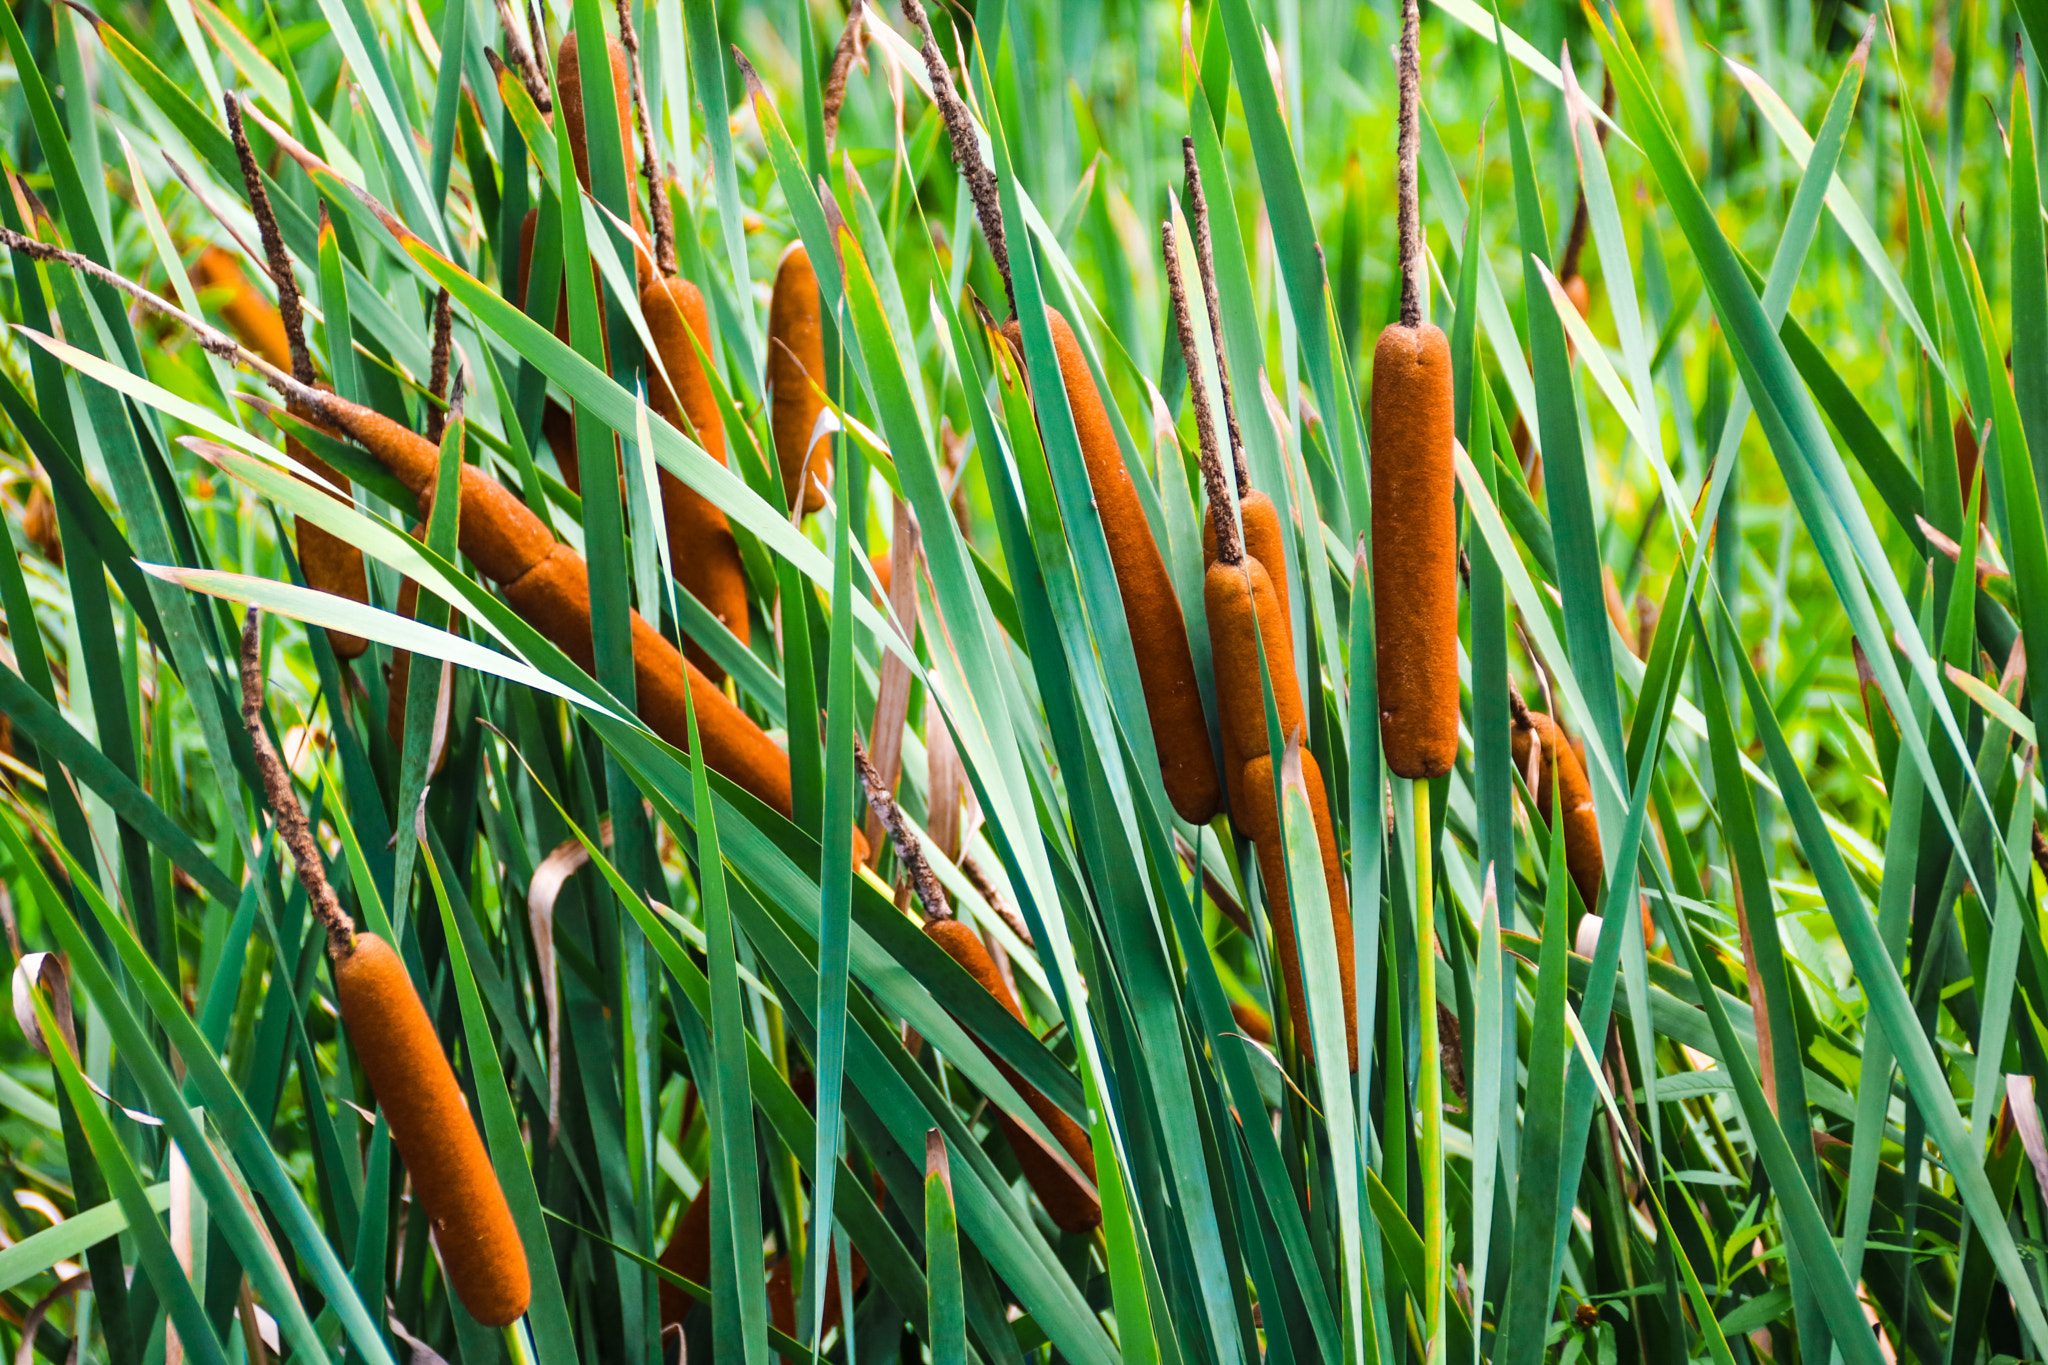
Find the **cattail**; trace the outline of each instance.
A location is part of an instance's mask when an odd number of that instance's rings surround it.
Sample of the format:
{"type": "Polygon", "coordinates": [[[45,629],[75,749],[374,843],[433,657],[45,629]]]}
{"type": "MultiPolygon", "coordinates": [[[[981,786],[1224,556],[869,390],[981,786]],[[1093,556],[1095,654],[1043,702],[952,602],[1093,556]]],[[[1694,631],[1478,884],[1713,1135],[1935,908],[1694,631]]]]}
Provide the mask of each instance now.
{"type": "Polygon", "coordinates": [[[1399,220],[1402,279],[1400,320],[1383,330],[1375,348],[1371,393],[1372,577],[1381,736],[1390,769],[1401,778],[1430,779],[1449,772],[1457,751],[1460,692],[1457,664],[1456,540],[1453,459],[1454,398],[1450,347],[1443,331],[1422,319],[1423,270],[1416,184],[1418,65],[1414,51],[1418,21],[1411,2],[1404,16],[1400,78],[1399,220]]]}
{"type": "Polygon", "coordinates": [[[1274,1040],[1272,1021],[1265,1011],[1255,1004],[1243,1001],[1231,1001],[1229,1009],[1241,1032],[1262,1045],[1270,1046],[1274,1040]]]}
{"type": "Polygon", "coordinates": [[[54,566],[60,569],[65,565],[59,521],[53,500],[47,487],[39,481],[33,484],[24,508],[22,522],[24,534],[54,566]]]}
{"type": "MultiPolygon", "coordinates": [[[[672,427],[692,437],[720,464],[728,463],[723,422],[698,347],[708,352],[711,340],[706,304],[695,283],[672,275],[652,281],[641,294],[641,305],[667,380],[649,366],[649,403],[672,427]]],[[[664,468],[658,475],[672,565],[676,579],[744,643],[750,639],[746,578],[736,541],[724,511],[664,468]]],[[[713,680],[722,681],[725,674],[694,641],[688,650],[691,661],[713,680]]]]}
{"type": "Polygon", "coordinates": [[[355,934],[353,950],[332,964],[339,1010],[413,1184],[414,1195],[430,1221],[451,1288],[472,1316],[485,1326],[504,1326],[524,1314],[531,1295],[525,1252],[498,1179],[433,1026],[396,950],[375,935],[355,934]]]}
{"type": "Polygon", "coordinates": [[[242,711],[273,820],[326,934],[338,1009],[439,1247],[448,1283],[470,1314],[485,1326],[505,1326],[523,1314],[530,1299],[530,1277],[525,1250],[498,1179],[441,1043],[397,952],[378,936],[357,932],[328,882],[320,849],[263,721],[264,692],[259,615],[252,607],[244,622],[240,668],[242,711]]]}
{"type": "MultiPolygon", "coordinates": [[[[766,1291],[771,1323],[787,1336],[797,1337],[796,1292],[789,1257],[781,1256],[771,1265],[766,1291]]],[[[842,1321],[835,1245],[827,1248],[827,1263],[822,1320],[820,1324],[819,1340],[840,1326],[842,1321]]],[[[857,1295],[866,1282],[868,1268],[857,1250],[852,1253],[849,1271],[853,1291],[857,1295]]],[[[795,1365],[799,1357],[785,1355],[783,1359],[790,1365],[795,1365]]]]}
{"type": "Polygon", "coordinates": [[[821,509],[833,476],[832,448],[829,436],[812,437],[825,406],[812,385],[823,386],[825,370],[818,280],[802,242],[795,242],[786,250],[777,271],[769,308],[767,374],[772,393],[774,443],[789,505],[808,514],[821,509]]]}
{"type": "MultiPolygon", "coordinates": [[[[710,1286],[712,1186],[708,1178],[680,1217],[659,1260],[662,1267],[700,1286],[710,1286]]],[[[680,1288],[663,1280],[659,1288],[660,1317],[664,1325],[683,1322],[695,1300],[680,1288]]]]}
{"type": "MultiPolygon", "coordinates": [[[[1067,1233],[1085,1233],[1100,1225],[1103,1218],[1098,1194],[1085,1185],[1018,1121],[998,1108],[992,1111],[1027,1178],[1056,1227],[1067,1233]]],[[[1022,1024],[1025,1020],[1020,1006],[979,935],[955,918],[927,920],[925,932],[1022,1024]]],[[[988,1056],[1042,1122],[1091,1186],[1096,1173],[1093,1151],[1086,1132],[1074,1120],[991,1052],[988,1056]]]]}
{"type": "MultiPolygon", "coordinates": [[[[541,523],[517,499],[479,470],[462,478],[458,544],[501,588],[512,609],[587,671],[594,671],[588,569],[583,557],[567,546],[529,533],[541,523]]],[[[688,704],[695,701],[706,763],[787,817],[793,810],[788,758],[746,714],[635,611],[631,624],[639,715],[657,735],[679,749],[688,748],[688,704]]],[[[365,407],[315,392],[313,405],[318,418],[360,443],[417,494],[429,489],[438,471],[438,451],[425,438],[365,407]]]]}
{"type": "MultiPolygon", "coordinates": [[[[590,188],[591,174],[582,71],[576,32],[572,26],[562,39],[557,50],[556,75],[561,95],[561,103],[578,181],[584,189],[590,188]]],[[[607,37],[606,44],[622,159],[628,182],[629,198],[635,165],[630,99],[630,63],[625,48],[618,39],[607,37]]]]}
{"type": "Polygon", "coordinates": [[[1981,485],[1980,450],[1975,428],[1967,407],[1956,416],[1953,428],[1953,437],[1959,484],[1966,513],[1974,481],[1981,485]]]}
{"type": "MultiPolygon", "coordinates": [[[[1045,309],[1067,396],[1122,599],[1167,794],[1177,814],[1192,825],[1204,825],[1215,815],[1221,795],[1191,651],[1176,595],[1084,355],[1069,324],[1056,309],[1045,309]]],[[[1022,355],[1021,329],[1014,319],[1003,328],[1017,354],[1022,355]]]]}
{"type": "MultiPolygon", "coordinates": [[[[1288,1007],[1296,1044],[1306,1056],[1314,1053],[1308,1008],[1286,874],[1285,842],[1279,816],[1274,757],[1268,753],[1246,762],[1245,781],[1248,809],[1245,818],[1255,846],[1288,995],[1288,1007]]],[[[1350,1067],[1357,1069],[1355,961],[1351,950],[1353,931],[1343,867],[1338,851],[1324,782],[1314,755],[1303,748],[1300,759],[1317,836],[1336,945],[1350,1067]]]]}
{"type": "Polygon", "coordinates": [[[208,246],[194,262],[189,273],[198,288],[224,291],[225,297],[216,310],[240,343],[282,371],[291,367],[292,355],[288,336],[280,311],[254,287],[234,254],[218,246],[208,246]]]}
{"type": "Polygon", "coordinates": [[[1587,908],[1597,912],[1604,878],[1604,861],[1597,815],[1583,758],[1551,716],[1524,708],[1517,712],[1512,732],[1513,757],[1519,769],[1536,774],[1531,782],[1540,814],[1554,831],[1558,828],[1557,807],[1562,804],[1562,823],[1567,869],[1587,908]]]}
{"type": "Polygon", "coordinates": [[[1205,596],[1215,667],[1217,703],[1222,727],[1245,762],[1270,753],[1266,711],[1266,687],[1259,668],[1261,646],[1282,736],[1291,735],[1304,724],[1304,712],[1285,615],[1270,575],[1258,560],[1242,556],[1236,564],[1219,560],[1205,574],[1205,596]]]}
{"type": "MultiPolygon", "coordinates": [[[[368,602],[367,572],[361,547],[303,517],[295,518],[296,550],[307,585],[317,590],[364,604],[368,602]]],[[[326,482],[322,492],[347,487],[345,479],[331,464],[312,453],[300,440],[288,434],[285,445],[287,456],[310,472],[313,477],[301,480],[317,487],[316,480],[326,482]]],[[[340,660],[351,660],[362,655],[369,647],[367,638],[329,628],[327,633],[331,648],[340,660]]]]}

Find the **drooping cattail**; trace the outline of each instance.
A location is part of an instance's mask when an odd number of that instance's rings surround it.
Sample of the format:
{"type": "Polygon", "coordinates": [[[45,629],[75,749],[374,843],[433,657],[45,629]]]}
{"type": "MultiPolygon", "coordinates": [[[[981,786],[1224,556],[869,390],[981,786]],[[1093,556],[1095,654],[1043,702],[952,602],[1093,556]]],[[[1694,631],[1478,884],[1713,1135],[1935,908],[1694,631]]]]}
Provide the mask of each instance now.
{"type": "Polygon", "coordinates": [[[486,1326],[504,1326],[525,1313],[532,1287],[524,1247],[491,1161],[444,1051],[398,952],[376,935],[358,932],[327,881],[321,852],[263,722],[264,682],[261,665],[260,616],[252,607],[244,622],[240,673],[243,719],[255,751],[267,803],[316,915],[326,929],[337,1007],[413,1185],[415,1199],[430,1223],[451,1290],[471,1315],[486,1326]]]}
{"type": "MultiPolygon", "coordinates": [[[[649,366],[649,404],[675,429],[693,437],[715,460],[728,463],[723,422],[698,347],[709,349],[711,338],[705,302],[696,285],[675,275],[652,280],[639,299],[666,379],[649,366]]],[[[750,639],[746,575],[726,513],[664,468],[658,475],[674,577],[744,643],[750,639]]],[[[722,681],[724,673],[694,641],[689,648],[690,659],[711,678],[722,681]]]]}
{"type": "Polygon", "coordinates": [[[1541,815],[1555,832],[1560,828],[1558,812],[1560,806],[1567,869],[1588,910],[1598,912],[1605,867],[1598,821],[1587,773],[1580,755],[1551,715],[1523,708],[1516,714],[1511,735],[1515,765],[1527,775],[1534,768],[1534,780],[1530,783],[1541,815]]]}
{"type": "Polygon", "coordinates": [[[823,387],[825,372],[819,284],[803,243],[794,241],[785,252],[778,267],[770,303],[768,327],[767,374],[772,394],[774,443],[788,503],[807,514],[821,509],[833,475],[830,435],[814,435],[824,404],[813,385],[823,387]]]}
{"type": "MultiPolygon", "coordinates": [[[[1038,1117],[1089,1185],[1075,1180],[1073,1172],[1018,1121],[997,1107],[991,1112],[1009,1142],[1026,1177],[1056,1227],[1067,1233],[1085,1233],[1100,1225],[1102,1214],[1099,1196],[1092,1187],[1096,1170],[1092,1148],[1085,1129],[990,1051],[990,1059],[1038,1117]]],[[[927,919],[924,932],[1019,1021],[1024,1022],[1022,1010],[979,935],[955,918],[927,919]]]]}
{"type": "MultiPolygon", "coordinates": [[[[1070,326],[1058,311],[1048,306],[1045,314],[1126,615],[1168,799],[1182,819],[1199,826],[1215,816],[1221,794],[1192,654],[1178,600],[1086,359],[1070,326]]],[[[1022,355],[1021,327],[1013,319],[1003,329],[1017,355],[1022,355]]]]}
{"type": "Polygon", "coordinates": [[[1416,182],[1418,64],[1413,57],[1417,20],[1411,6],[1403,19],[1399,183],[1401,317],[1378,338],[1373,364],[1371,405],[1372,577],[1381,736],[1390,769],[1401,778],[1426,779],[1449,773],[1457,751],[1460,693],[1457,665],[1457,567],[1453,457],[1454,397],[1450,347],[1443,331],[1422,319],[1423,270],[1416,182]]]}
{"type": "MultiPolygon", "coordinates": [[[[1286,870],[1285,841],[1280,823],[1274,755],[1268,753],[1248,761],[1245,768],[1246,818],[1257,853],[1276,944],[1285,946],[1279,955],[1288,990],[1288,1008],[1297,1045],[1306,1054],[1313,1054],[1312,1033],[1286,870]]],[[[1303,748],[1299,755],[1319,846],[1337,956],[1350,1067],[1357,1067],[1357,1014],[1352,922],[1343,867],[1336,842],[1325,784],[1313,754],[1303,748]]]]}
{"type": "Polygon", "coordinates": [[[201,289],[221,291],[225,296],[216,309],[238,341],[279,369],[290,369],[292,361],[291,349],[280,311],[254,287],[234,254],[219,246],[207,246],[189,269],[194,284],[201,289]]]}

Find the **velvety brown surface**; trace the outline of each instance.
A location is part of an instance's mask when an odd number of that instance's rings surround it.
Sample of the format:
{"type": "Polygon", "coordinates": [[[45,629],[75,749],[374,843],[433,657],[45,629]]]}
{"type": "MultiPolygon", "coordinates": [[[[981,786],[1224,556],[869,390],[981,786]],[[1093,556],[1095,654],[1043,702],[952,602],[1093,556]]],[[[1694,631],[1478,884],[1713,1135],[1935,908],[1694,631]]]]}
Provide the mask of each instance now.
{"type": "Polygon", "coordinates": [[[518,1319],[530,1300],[530,1280],[524,1248],[488,1155],[439,1040],[396,950],[375,935],[357,934],[353,953],[333,965],[339,1010],[412,1182],[414,1197],[429,1219],[450,1285],[467,1310],[483,1325],[497,1327],[518,1319]]]}
{"type": "MultiPolygon", "coordinates": [[[[1240,499],[1239,510],[1245,553],[1267,569],[1291,644],[1292,636],[1290,580],[1284,572],[1275,573],[1275,565],[1285,565],[1283,530],[1277,508],[1268,496],[1256,490],[1240,499]]],[[[1235,730],[1228,724],[1220,726],[1224,777],[1233,827],[1244,830],[1240,812],[1245,800],[1242,783],[1243,755],[1238,751],[1235,730]]],[[[1204,508],[1202,527],[1205,571],[1216,562],[1217,551],[1212,508],[1204,508]]]]}
{"type": "MultiPolygon", "coordinates": [[[[1314,1053],[1285,872],[1285,854],[1279,821],[1273,757],[1265,754],[1248,762],[1245,769],[1246,821],[1251,830],[1288,993],[1288,1009],[1297,1045],[1306,1056],[1314,1053]]],[[[1315,821],[1338,956],[1350,1066],[1357,1067],[1357,1015],[1351,915],[1342,861],[1337,848],[1326,789],[1313,753],[1301,752],[1303,772],[1315,821]]]]}
{"type": "Polygon", "coordinates": [[[1458,744],[1459,682],[1457,667],[1457,553],[1454,507],[1452,366],[1447,339],[1433,324],[1410,329],[1396,324],[1384,329],[1375,348],[1371,407],[1372,563],[1381,736],[1391,770],[1406,779],[1434,778],[1450,771],[1458,744]]]}
{"type": "Polygon", "coordinates": [[[281,371],[292,370],[289,337],[278,308],[252,285],[235,253],[219,246],[209,246],[199,255],[188,272],[196,289],[228,291],[227,296],[216,308],[231,333],[244,346],[281,371]]]}
{"type": "MultiPolygon", "coordinates": [[[[1026,1178],[1057,1227],[1067,1232],[1087,1232],[1100,1224],[1102,1216],[1098,1195],[1082,1185],[1022,1125],[993,1105],[993,1113],[1014,1151],[1026,1178]]],[[[982,940],[970,927],[957,920],[937,920],[926,923],[925,932],[1021,1023],[1025,1021],[1022,1011],[982,940]]],[[[1081,1172],[1092,1182],[1095,1174],[1094,1154],[1087,1133],[1068,1115],[1018,1076],[1008,1065],[989,1055],[1081,1172]]]]}
{"type": "MultiPolygon", "coordinates": [[[[295,519],[296,550],[304,576],[309,587],[363,604],[368,602],[367,579],[361,548],[300,516],[295,519]]],[[[303,481],[315,487],[315,479],[324,480],[330,487],[347,489],[348,483],[329,463],[314,454],[297,438],[286,436],[286,455],[316,476],[303,481]]],[[[369,642],[362,637],[331,629],[326,633],[337,658],[351,660],[365,653],[369,642]]],[[[291,408],[293,416],[311,421],[312,415],[301,406],[291,408]]]]}
{"type": "MultiPolygon", "coordinates": [[[[788,757],[747,715],[635,611],[631,625],[639,715],[657,735],[679,749],[688,749],[688,703],[694,699],[706,763],[787,817],[792,810],[788,757]]],[[[594,666],[587,564],[570,547],[558,544],[546,559],[501,590],[515,611],[589,672],[594,666]]]]}
{"type": "MultiPolygon", "coordinates": [[[[657,351],[676,389],[672,390],[651,364],[648,373],[650,406],[676,429],[694,438],[720,464],[728,463],[723,422],[697,346],[711,346],[708,315],[700,290],[686,279],[674,278],[651,283],[641,296],[641,305],[657,351]]],[[[677,580],[743,642],[750,639],[746,577],[726,513],[664,468],[657,475],[674,573],[677,580]]],[[[690,661],[716,681],[723,681],[724,671],[693,643],[689,651],[690,661]]]]}
{"type": "MultiPolygon", "coordinates": [[[[581,70],[576,36],[572,28],[559,44],[555,72],[561,96],[561,114],[565,120],[579,184],[588,190],[591,177],[581,70]]],[[[630,187],[636,167],[628,56],[617,38],[608,36],[606,44],[624,165],[630,187]]]]}
{"type": "MultiPolygon", "coordinates": [[[[1071,327],[1056,309],[1045,310],[1080,444],[1124,606],[1168,798],[1183,820],[1204,825],[1216,814],[1221,794],[1184,620],[1165,565],[1124,461],[1106,410],[1071,327]]],[[[1005,324],[1005,334],[1021,352],[1021,330],[1014,320],[1005,324]]]]}
{"type": "MultiPolygon", "coordinates": [[[[477,466],[464,464],[458,474],[459,513],[457,535],[458,546],[487,578],[501,582],[517,578],[549,554],[556,542],[548,528],[517,495],[477,466]]],[[[421,517],[431,517],[433,499],[431,486],[418,495],[421,517]]]]}
{"type": "Polygon", "coordinates": [[[1248,557],[1239,565],[1212,564],[1205,576],[1205,594],[1221,728],[1245,763],[1269,751],[1264,685],[1260,670],[1259,647],[1263,646],[1283,738],[1302,727],[1304,714],[1286,618],[1271,580],[1261,562],[1248,557]]]}
{"type": "Polygon", "coordinates": [[[1561,797],[1567,869],[1588,910],[1597,913],[1600,907],[1600,890],[1604,876],[1604,861],[1597,815],[1586,770],[1580,755],[1551,716],[1531,710],[1529,727],[1512,726],[1512,745],[1515,764],[1526,775],[1535,739],[1540,735],[1540,753],[1534,790],[1541,815],[1554,830],[1557,826],[1555,811],[1561,797]]]}
{"type": "Polygon", "coordinates": [[[826,382],[818,281],[805,249],[799,241],[787,249],[777,269],[769,310],[766,367],[772,394],[772,423],[774,442],[786,496],[793,508],[800,494],[804,513],[819,511],[833,478],[832,445],[829,435],[812,444],[811,437],[824,404],[813,388],[826,382]]]}

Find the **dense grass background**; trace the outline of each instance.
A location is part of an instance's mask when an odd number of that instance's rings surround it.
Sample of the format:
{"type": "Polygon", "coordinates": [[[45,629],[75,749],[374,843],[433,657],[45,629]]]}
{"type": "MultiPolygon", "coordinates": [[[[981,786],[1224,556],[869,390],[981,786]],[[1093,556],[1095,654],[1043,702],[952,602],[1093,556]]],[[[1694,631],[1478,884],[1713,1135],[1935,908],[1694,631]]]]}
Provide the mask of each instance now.
{"type": "MultiPolygon", "coordinates": [[[[0,1036],[0,1345],[23,1360],[659,1361],[656,1255],[714,1169],[720,1238],[689,1358],[769,1361],[765,1264],[792,1255],[813,1303],[827,1235],[852,1239],[867,1274],[832,1359],[1129,1362],[2042,1358],[2048,1148],[2034,1086],[2048,1069],[2035,747],[2048,667],[2048,262],[2042,251],[2040,1],[1931,0],[1874,12],[1834,0],[1657,0],[1611,13],[1542,4],[1445,2],[1423,12],[1422,204],[1437,321],[1458,362],[1465,732],[1458,769],[1420,795],[1380,767],[1365,558],[1371,341],[1395,311],[1393,6],[1321,0],[1001,5],[933,15],[991,140],[1021,298],[1055,301],[1087,339],[1208,673],[1188,379],[1167,324],[1158,223],[1183,211],[1181,138],[1192,135],[1214,213],[1225,335],[1255,481],[1288,511],[1297,657],[1352,888],[1355,944],[1302,896],[1311,1009],[1341,1029],[1333,953],[1356,953],[1362,1036],[1355,1075],[1245,1031],[1286,1014],[1250,846],[1173,819],[1072,427],[1029,404],[968,299],[1005,306],[901,14],[873,9],[829,154],[821,90],[845,10],[803,0],[635,5],[687,274],[710,298],[737,480],[721,483],[756,603],[750,647],[665,586],[642,456],[696,479],[702,453],[645,416],[631,300],[612,296],[609,380],[504,306],[522,212],[606,255],[617,167],[565,222],[554,142],[485,55],[507,49],[498,11],[475,0],[174,0],[83,9],[25,0],[0,18],[0,218],[220,319],[227,296],[188,274],[203,247],[255,242],[220,102],[236,91],[334,168],[315,176],[253,134],[312,310],[316,362],[344,393],[425,427],[433,297],[449,287],[469,406],[445,448],[524,490],[592,558],[596,598],[702,642],[794,758],[794,825],[606,710],[605,686],[523,633],[453,550],[358,452],[358,510],[332,514],[373,559],[371,609],[296,591],[289,519],[316,499],[280,474],[259,384],[103,284],[11,254],[0,268],[0,490],[13,552],[2,557],[0,885],[20,1026],[0,1036]],[[270,713],[357,922],[397,935],[468,1091],[528,1246],[536,1297],[522,1324],[487,1333],[450,1300],[335,1011],[318,929],[261,812],[234,694],[240,602],[265,606],[270,713]],[[773,474],[762,377],[768,281],[799,235],[824,271],[846,426],[833,505],[792,529],[773,474]],[[959,913],[1001,949],[1029,1018],[1018,1028],[895,907],[895,853],[850,871],[840,835],[860,803],[851,743],[901,726],[903,809],[966,835],[935,860],[959,913]],[[1028,1113],[973,1038],[1091,1127],[1106,1221],[1094,1237],[1060,1236],[1037,1206],[988,1107],[1028,1113]],[[1609,875],[1597,906],[1579,897],[1508,749],[1511,688],[1583,739],[1609,875]],[[631,453],[624,505],[569,494],[539,431],[546,392],[618,430],[631,453]],[[415,667],[405,729],[385,731],[391,644],[454,667],[442,766],[429,773],[437,667],[415,667]],[[915,628],[881,607],[870,562],[914,516],[923,545],[915,628]],[[1578,210],[1591,317],[1553,302],[1578,210]],[[401,570],[425,582],[423,630],[391,617],[401,570]],[[310,618],[378,641],[343,668],[310,618]],[[876,717],[885,674],[909,666],[908,718],[876,717]],[[1989,477],[1966,488],[1955,458],[1960,413],[1989,477]],[[350,189],[386,205],[416,236],[401,243],[350,189]],[[950,1180],[926,1184],[931,1130],[950,1154],[950,1180]],[[762,74],[751,101],[730,44],[762,74]]],[[[608,4],[539,4],[547,41],[616,25],[608,4]]],[[[1032,391],[1060,392],[1035,344],[1032,391]]]]}

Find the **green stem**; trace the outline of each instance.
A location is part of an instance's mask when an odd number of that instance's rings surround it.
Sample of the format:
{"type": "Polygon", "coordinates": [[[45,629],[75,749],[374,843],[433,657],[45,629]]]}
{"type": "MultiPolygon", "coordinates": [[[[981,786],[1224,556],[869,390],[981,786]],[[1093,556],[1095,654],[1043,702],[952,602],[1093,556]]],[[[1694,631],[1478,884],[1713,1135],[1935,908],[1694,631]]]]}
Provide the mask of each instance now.
{"type": "Polygon", "coordinates": [[[1443,1304],[1445,1285],[1443,1124],[1432,893],[1433,888],[1431,787],[1425,780],[1415,783],[1416,931],[1421,1062],[1417,1097],[1422,1126],[1420,1141],[1422,1166],[1425,1271],[1424,1306],[1428,1345],[1426,1365],[1438,1365],[1444,1358],[1443,1304]]]}

